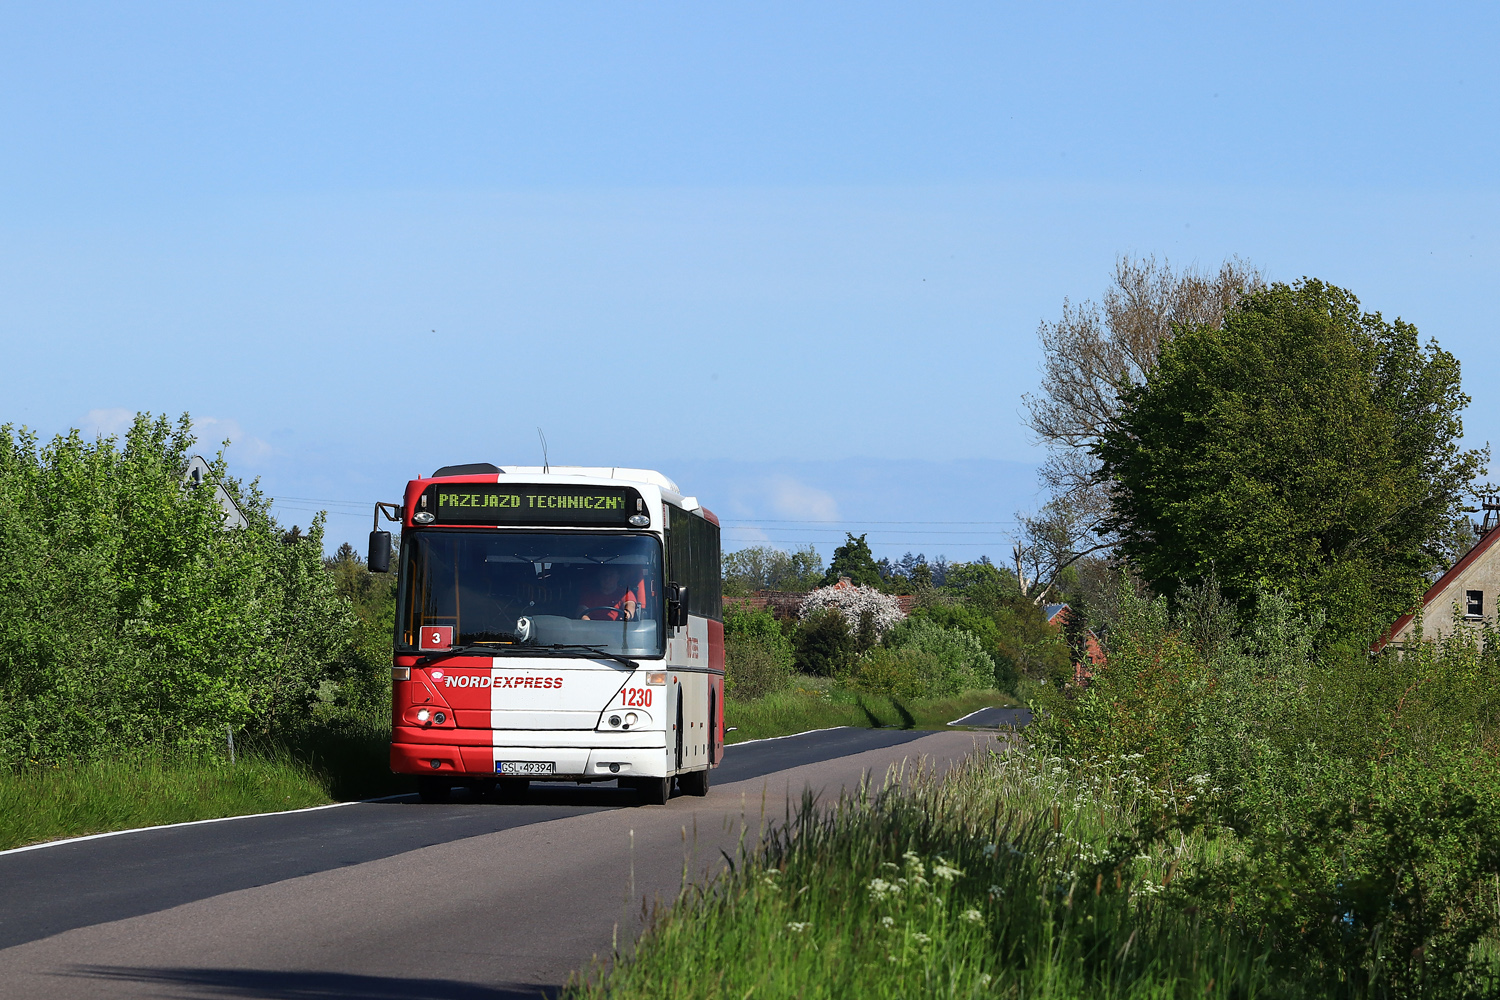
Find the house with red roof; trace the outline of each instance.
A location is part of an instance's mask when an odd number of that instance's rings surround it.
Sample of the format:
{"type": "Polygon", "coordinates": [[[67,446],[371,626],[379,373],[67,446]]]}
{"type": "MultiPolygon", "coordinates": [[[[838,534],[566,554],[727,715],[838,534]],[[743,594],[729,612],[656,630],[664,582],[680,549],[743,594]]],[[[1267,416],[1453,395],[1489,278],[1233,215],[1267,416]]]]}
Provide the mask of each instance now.
{"type": "MultiPolygon", "coordinates": [[[[1431,639],[1451,633],[1458,627],[1481,625],[1486,619],[1493,620],[1500,595],[1500,532],[1492,516],[1500,512],[1500,502],[1488,497],[1485,502],[1486,516],[1479,541],[1426,591],[1421,601],[1422,636],[1431,639]]],[[[1378,652],[1389,646],[1400,647],[1415,640],[1416,612],[1398,618],[1381,638],[1372,645],[1371,652],[1378,652]]]]}

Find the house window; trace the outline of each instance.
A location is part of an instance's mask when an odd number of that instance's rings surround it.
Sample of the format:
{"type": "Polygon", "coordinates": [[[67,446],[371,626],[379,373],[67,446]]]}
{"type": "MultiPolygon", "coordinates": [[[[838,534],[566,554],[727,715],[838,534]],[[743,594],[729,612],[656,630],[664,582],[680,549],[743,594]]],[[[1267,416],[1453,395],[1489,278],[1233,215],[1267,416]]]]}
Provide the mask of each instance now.
{"type": "Polygon", "coordinates": [[[1475,590],[1466,591],[1467,616],[1471,618],[1482,618],[1484,614],[1483,601],[1483,591],[1475,590]]]}

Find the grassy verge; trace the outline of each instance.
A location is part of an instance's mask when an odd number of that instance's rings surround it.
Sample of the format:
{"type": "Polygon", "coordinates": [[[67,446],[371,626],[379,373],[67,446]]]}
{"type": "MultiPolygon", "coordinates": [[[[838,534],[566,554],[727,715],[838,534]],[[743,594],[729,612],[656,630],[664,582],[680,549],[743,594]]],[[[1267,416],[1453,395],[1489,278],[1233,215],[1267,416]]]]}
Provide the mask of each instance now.
{"type": "Polygon", "coordinates": [[[797,998],[978,997],[1101,998],[1304,996],[1295,983],[1269,983],[1255,947],[1166,904],[1160,896],[1163,881],[1212,846],[1191,838],[1150,855],[1104,861],[1108,837],[1134,822],[1143,788],[1127,774],[1063,775],[1047,760],[1017,753],[976,756],[941,780],[922,775],[875,795],[842,800],[830,809],[807,801],[793,819],[712,886],[685,890],[671,909],[659,908],[633,956],[617,956],[614,965],[570,986],[570,1000],[797,998]]]}
{"type": "Polygon", "coordinates": [[[984,707],[1017,705],[1016,699],[996,690],[969,691],[953,697],[907,701],[834,689],[825,679],[801,678],[795,687],[746,702],[727,699],[725,706],[725,725],[737,730],[726,734],[726,742],[731,743],[838,726],[940,729],[952,720],[984,707]]]}
{"type": "Polygon", "coordinates": [[[125,758],[87,762],[64,768],[39,768],[0,774],[0,850],[55,839],[130,828],[276,811],[412,791],[411,779],[389,773],[389,722],[345,714],[325,713],[298,732],[286,734],[268,745],[244,747],[233,764],[222,758],[142,752],[125,758]]]}
{"type": "Polygon", "coordinates": [[[234,764],[209,760],[171,760],[142,754],[134,758],[91,762],[68,768],[39,769],[0,775],[0,850],[70,836],[251,813],[300,808],[330,802],[325,785],[290,757],[269,758],[253,754],[241,755],[234,764]]]}

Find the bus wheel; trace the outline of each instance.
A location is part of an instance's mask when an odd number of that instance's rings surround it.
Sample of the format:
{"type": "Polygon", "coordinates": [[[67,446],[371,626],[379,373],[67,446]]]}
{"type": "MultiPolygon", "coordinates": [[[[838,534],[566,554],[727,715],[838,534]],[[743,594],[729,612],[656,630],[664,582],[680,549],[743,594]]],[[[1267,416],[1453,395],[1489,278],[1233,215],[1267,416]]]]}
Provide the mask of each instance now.
{"type": "Polygon", "coordinates": [[[428,776],[418,776],[418,791],[421,801],[425,803],[440,803],[449,801],[451,793],[451,779],[446,777],[428,776]]]}
{"type": "Polygon", "coordinates": [[[687,772],[679,775],[679,787],[684,794],[694,796],[706,796],[709,790],[710,780],[710,771],[707,767],[703,769],[687,772]]]}
{"type": "Polygon", "coordinates": [[[670,797],[673,779],[669,776],[662,778],[643,778],[635,779],[634,785],[641,803],[647,805],[665,805],[670,797]]]}
{"type": "Polygon", "coordinates": [[[524,779],[499,779],[496,785],[496,797],[500,802],[513,803],[524,801],[528,793],[530,780],[524,779]]]}

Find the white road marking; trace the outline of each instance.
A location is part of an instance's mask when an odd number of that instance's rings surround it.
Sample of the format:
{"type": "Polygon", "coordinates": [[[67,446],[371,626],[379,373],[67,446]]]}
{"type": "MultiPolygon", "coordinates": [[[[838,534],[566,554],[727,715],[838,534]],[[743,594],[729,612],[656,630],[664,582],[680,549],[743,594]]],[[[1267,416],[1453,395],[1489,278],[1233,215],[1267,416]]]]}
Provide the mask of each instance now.
{"type": "Polygon", "coordinates": [[[279,816],[337,808],[365,802],[378,802],[407,797],[403,794],[374,799],[348,801],[290,810],[229,816],[105,832],[42,842],[0,851],[1,856],[53,847],[61,845],[176,827],[184,827],[271,816],[279,816]]]}

